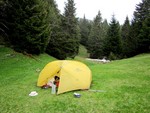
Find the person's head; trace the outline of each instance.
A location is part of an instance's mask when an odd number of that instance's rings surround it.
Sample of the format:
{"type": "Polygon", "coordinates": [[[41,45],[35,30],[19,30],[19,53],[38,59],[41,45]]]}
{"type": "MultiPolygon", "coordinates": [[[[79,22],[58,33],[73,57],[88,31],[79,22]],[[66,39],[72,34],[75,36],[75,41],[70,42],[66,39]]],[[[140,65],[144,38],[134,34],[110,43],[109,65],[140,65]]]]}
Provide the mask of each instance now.
{"type": "Polygon", "coordinates": [[[57,76],[54,77],[55,80],[59,80],[59,77],[57,76]]]}

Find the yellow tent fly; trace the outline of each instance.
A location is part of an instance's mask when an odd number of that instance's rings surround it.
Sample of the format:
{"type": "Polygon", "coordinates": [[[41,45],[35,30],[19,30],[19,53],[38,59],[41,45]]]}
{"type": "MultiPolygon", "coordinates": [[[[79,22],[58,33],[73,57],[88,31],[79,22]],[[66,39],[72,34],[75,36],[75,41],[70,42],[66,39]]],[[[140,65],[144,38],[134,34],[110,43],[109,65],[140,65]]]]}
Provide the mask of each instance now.
{"type": "Polygon", "coordinates": [[[46,84],[47,84],[48,80],[52,79],[57,73],[60,78],[59,86],[58,89],[57,94],[63,93],[69,91],[81,89],[89,89],[92,79],[92,75],[91,71],[86,65],[82,63],[77,61],[67,60],[56,60],[58,61],[53,61],[47,64],[41,72],[38,79],[37,86],[42,86],[46,84]]]}

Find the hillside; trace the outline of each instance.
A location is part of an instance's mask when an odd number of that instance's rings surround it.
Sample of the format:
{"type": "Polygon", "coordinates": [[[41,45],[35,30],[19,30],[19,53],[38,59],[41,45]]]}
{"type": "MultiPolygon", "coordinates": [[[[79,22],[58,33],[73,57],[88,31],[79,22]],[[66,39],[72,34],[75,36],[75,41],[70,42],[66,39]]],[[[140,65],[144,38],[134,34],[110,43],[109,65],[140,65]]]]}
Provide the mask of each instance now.
{"type": "Polygon", "coordinates": [[[150,83],[150,54],[144,54],[136,56],[132,58],[115,61],[106,64],[91,62],[86,60],[80,56],[76,57],[75,59],[83,62],[90,68],[92,72],[93,78],[91,86],[91,91],[75,91],[81,94],[81,98],[74,98],[73,95],[74,91],[69,92],[59,95],[52,95],[50,89],[44,90],[36,86],[37,80],[40,72],[47,63],[56,59],[47,55],[48,54],[43,54],[39,56],[33,56],[33,57],[19,53],[15,52],[8,48],[0,46],[0,51],[0,98],[1,96],[0,103],[1,107],[0,108],[1,113],[25,113],[23,112],[30,113],[65,113],[97,113],[101,112],[105,113],[116,112],[126,113],[131,112],[137,112],[142,113],[140,112],[148,113],[150,110],[150,87],[149,89],[150,83]],[[28,96],[31,91],[38,91],[38,96],[34,97],[30,97],[28,96]]]}

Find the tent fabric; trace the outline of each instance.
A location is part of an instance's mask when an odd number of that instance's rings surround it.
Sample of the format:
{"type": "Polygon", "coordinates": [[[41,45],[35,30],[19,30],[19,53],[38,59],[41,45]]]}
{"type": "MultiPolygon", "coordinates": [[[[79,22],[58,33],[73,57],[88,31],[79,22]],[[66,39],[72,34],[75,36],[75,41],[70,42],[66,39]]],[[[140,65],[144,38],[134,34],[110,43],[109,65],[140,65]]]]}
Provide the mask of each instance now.
{"type": "Polygon", "coordinates": [[[47,64],[41,72],[38,79],[37,86],[42,86],[46,84],[47,84],[48,80],[52,79],[56,74],[60,77],[60,81],[57,93],[58,94],[73,90],[84,89],[89,89],[92,79],[92,75],[91,71],[86,65],[82,63],[77,61],[67,60],[56,60],[58,61],[53,61],[47,64]]]}

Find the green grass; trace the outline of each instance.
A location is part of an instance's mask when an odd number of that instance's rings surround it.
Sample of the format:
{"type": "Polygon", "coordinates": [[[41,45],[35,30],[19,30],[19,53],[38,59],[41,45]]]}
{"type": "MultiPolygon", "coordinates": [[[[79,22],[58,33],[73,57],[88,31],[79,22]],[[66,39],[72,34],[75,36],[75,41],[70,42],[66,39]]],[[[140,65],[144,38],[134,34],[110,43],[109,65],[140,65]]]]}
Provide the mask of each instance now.
{"type": "Polygon", "coordinates": [[[80,56],[76,57],[75,59],[83,62],[88,65],[92,72],[93,78],[91,86],[91,90],[101,90],[105,92],[80,91],[75,91],[81,94],[81,98],[74,98],[73,95],[74,91],[68,92],[58,95],[52,95],[50,89],[42,89],[36,86],[37,81],[39,74],[38,70],[42,70],[47,63],[56,59],[47,55],[48,54],[43,54],[39,56],[35,56],[36,60],[24,55],[17,53],[10,49],[5,47],[0,47],[0,106],[1,104],[0,111],[2,113],[149,113],[150,109],[150,54],[145,54],[137,56],[132,58],[121,60],[111,62],[106,64],[96,63],[91,62],[86,60],[80,56]],[[34,90],[38,92],[38,96],[32,97],[28,96],[30,92],[34,90]]]}

